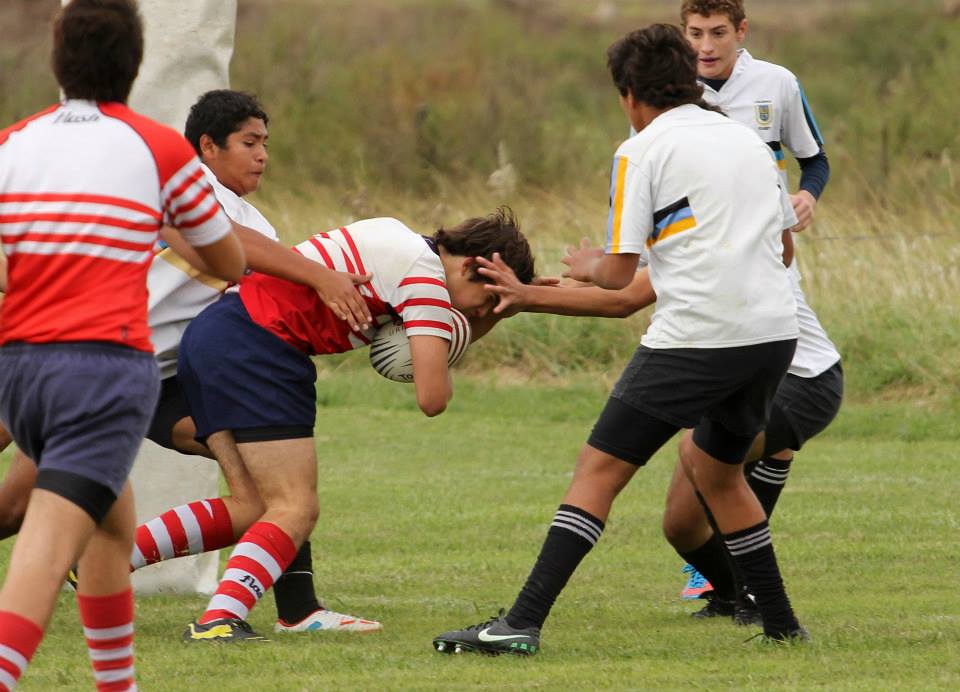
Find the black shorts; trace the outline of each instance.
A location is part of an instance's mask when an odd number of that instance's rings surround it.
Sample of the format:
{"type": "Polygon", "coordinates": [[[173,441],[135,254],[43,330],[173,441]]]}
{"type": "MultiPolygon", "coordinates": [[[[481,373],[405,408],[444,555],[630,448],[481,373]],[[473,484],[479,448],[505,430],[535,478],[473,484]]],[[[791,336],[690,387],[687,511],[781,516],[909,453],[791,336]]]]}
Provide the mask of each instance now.
{"type": "Polygon", "coordinates": [[[173,426],[183,418],[191,417],[190,409],[177,377],[173,376],[161,381],[160,395],[146,438],[161,446],[176,451],[181,451],[174,446],[172,436],[173,426]]]}
{"type": "Polygon", "coordinates": [[[805,378],[787,373],[775,394],[769,421],[765,430],[763,457],[786,449],[800,450],[806,441],[823,431],[835,418],[842,402],[844,380],[840,361],[813,378],[805,378]]]}
{"type": "Polygon", "coordinates": [[[775,393],[793,357],[797,341],[789,340],[738,347],[710,349],[652,349],[640,347],[614,387],[609,400],[588,440],[590,446],[640,466],[680,428],[693,428],[695,443],[708,454],[726,463],[741,464],[757,434],[765,429],[775,393]]]}

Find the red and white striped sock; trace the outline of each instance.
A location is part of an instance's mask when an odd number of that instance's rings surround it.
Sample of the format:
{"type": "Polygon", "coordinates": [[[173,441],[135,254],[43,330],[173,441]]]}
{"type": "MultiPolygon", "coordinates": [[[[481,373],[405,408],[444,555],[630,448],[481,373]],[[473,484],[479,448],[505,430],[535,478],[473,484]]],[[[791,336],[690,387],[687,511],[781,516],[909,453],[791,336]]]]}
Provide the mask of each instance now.
{"type": "Polygon", "coordinates": [[[136,690],[133,647],[134,619],[134,601],[132,588],[122,592],[105,596],[86,596],[78,594],[77,598],[79,609],[98,692],[115,692],[136,690]]]}
{"type": "Polygon", "coordinates": [[[235,618],[244,620],[252,608],[292,561],[298,550],[289,536],[276,524],[261,521],[253,524],[238,542],[230,557],[218,588],[200,619],[201,624],[220,618],[235,618]]]}
{"type": "Polygon", "coordinates": [[[188,555],[193,555],[230,546],[235,542],[229,512],[222,499],[212,498],[176,507],[138,527],[136,531],[135,543],[131,557],[131,571],[165,560],[188,555]]]}
{"type": "Polygon", "coordinates": [[[0,692],[8,692],[14,689],[18,681],[34,654],[43,636],[43,630],[31,621],[19,615],[6,611],[0,611],[0,692]]]}

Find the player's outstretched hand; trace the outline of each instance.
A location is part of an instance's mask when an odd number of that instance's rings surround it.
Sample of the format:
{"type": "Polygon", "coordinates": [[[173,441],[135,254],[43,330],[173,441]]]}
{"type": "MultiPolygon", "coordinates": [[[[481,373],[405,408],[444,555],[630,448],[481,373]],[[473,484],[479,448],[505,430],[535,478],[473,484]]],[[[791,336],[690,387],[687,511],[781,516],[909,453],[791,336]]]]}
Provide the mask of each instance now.
{"type": "Polygon", "coordinates": [[[526,285],[520,282],[512,268],[503,261],[499,253],[493,253],[492,261],[482,257],[475,257],[478,273],[494,281],[483,286],[486,290],[497,295],[499,299],[498,305],[494,308],[493,313],[502,317],[509,317],[527,308],[526,285]]]}
{"type": "Polygon", "coordinates": [[[368,307],[356,287],[372,280],[372,274],[366,274],[362,275],[336,271],[324,268],[326,270],[319,273],[313,287],[325,305],[330,308],[337,317],[347,322],[351,329],[358,331],[369,327],[372,322],[372,317],[368,307]]]}
{"type": "Polygon", "coordinates": [[[604,250],[592,247],[590,242],[587,238],[583,238],[579,247],[567,246],[567,255],[561,261],[570,268],[561,276],[583,282],[594,282],[594,269],[597,263],[604,255],[604,250]]]}
{"type": "Polygon", "coordinates": [[[817,201],[812,194],[805,190],[802,190],[790,197],[794,211],[799,221],[791,230],[795,232],[801,232],[812,224],[814,218],[817,201]]]}

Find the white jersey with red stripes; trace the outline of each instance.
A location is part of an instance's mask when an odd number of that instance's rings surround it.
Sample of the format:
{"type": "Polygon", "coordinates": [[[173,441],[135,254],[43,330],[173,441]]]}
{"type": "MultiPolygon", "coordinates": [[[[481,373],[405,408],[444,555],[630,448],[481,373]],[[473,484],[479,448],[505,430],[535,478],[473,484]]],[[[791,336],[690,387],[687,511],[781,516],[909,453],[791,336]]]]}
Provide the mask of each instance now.
{"type": "Polygon", "coordinates": [[[0,232],[8,262],[8,294],[3,308],[1,343],[20,341],[35,343],[85,341],[106,341],[152,352],[147,318],[146,277],[160,225],[176,226],[193,246],[206,246],[224,237],[232,228],[205,178],[193,149],[180,134],[130,110],[123,104],[68,100],[0,132],[0,232]]]}
{"type": "Polygon", "coordinates": [[[431,242],[394,218],[374,218],[315,235],[296,246],[296,250],[306,257],[338,271],[373,274],[372,280],[358,288],[374,318],[374,326],[361,333],[354,332],[325,306],[313,289],[259,273],[248,277],[240,284],[240,297],[252,319],[296,348],[308,354],[328,354],[342,352],[368,345],[378,326],[392,320],[401,320],[408,336],[429,335],[451,340],[453,328],[453,316],[442,262],[431,242]]]}

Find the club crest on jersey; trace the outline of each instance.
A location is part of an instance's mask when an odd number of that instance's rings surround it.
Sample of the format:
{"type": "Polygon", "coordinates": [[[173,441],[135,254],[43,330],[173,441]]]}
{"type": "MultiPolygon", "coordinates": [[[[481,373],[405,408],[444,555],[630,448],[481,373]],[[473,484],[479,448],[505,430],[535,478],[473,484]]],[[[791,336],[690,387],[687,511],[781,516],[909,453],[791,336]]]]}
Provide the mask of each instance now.
{"type": "Polygon", "coordinates": [[[759,102],[755,103],[755,114],[757,125],[761,128],[765,129],[770,127],[772,125],[773,117],[773,107],[771,102],[768,101],[764,102],[759,102]]]}

